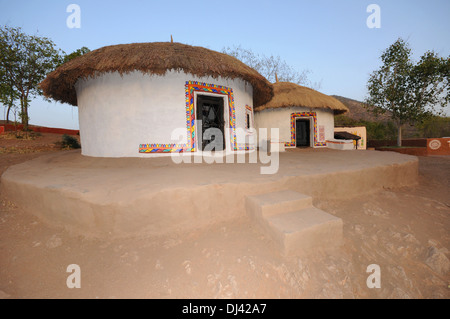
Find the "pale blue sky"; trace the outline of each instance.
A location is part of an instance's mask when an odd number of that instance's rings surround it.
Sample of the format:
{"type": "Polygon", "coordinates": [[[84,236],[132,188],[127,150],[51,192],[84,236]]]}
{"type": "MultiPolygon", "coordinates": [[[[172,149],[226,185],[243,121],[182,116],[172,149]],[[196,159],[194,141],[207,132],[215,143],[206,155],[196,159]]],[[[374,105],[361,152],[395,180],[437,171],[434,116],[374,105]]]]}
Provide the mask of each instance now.
{"type": "MultiPolygon", "coordinates": [[[[92,50],[106,45],[137,42],[169,41],[171,33],[176,42],[202,46],[218,51],[227,46],[239,45],[265,55],[278,55],[297,70],[311,69],[310,80],[322,82],[320,90],[326,94],[335,94],[362,101],[366,95],[366,85],[369,74],[379,66],[379,55],[399,37],[408,40],[417,58],[430,48],[443,56],[450,56],[450,1],[446,0],[381,0],[341,0],[291,1],[280,0],[236,1],[154,1],[132,0],[125,1],[43,0],[0,0],[0,24],[22,27],[25,32],[50,37],[59,48],[69,53],[85,45],[92,50]],[[71,2],[81,7],[81,29],[69,29],[66,25],[67,14],[66,9],[71,2]],[[373,3],[381,7],[381,29],[369,29],[365,23],[369,15],[366,11],[368,5],[373,3]]],[[[35,98],[30,109],[31,123],[55,127],[78,128],[77,109],[67,105],[46,102],[35,98]]],[[[2,107],[0,118],[4,116],[2,107]]]]}

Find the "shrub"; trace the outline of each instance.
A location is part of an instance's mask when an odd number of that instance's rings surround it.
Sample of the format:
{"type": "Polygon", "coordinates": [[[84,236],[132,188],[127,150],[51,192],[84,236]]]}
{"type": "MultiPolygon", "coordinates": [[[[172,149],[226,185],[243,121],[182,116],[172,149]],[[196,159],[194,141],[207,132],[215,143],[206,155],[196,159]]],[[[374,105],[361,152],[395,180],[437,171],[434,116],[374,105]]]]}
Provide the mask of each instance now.
{"type": "Polygon", "coordinates": [[[344,115],[340,115],[335,117],[335,126],[365,126],[367,133],[367,140],[375,140],[396,139],[397,130],[395,124],[391,121],[383,122],[363,120],[356,120],[348,117],[344,115]]]}
{"type": "Polygon", "coordinates": [[[77,149],[81,148],[81,146],[77,139],[74,137],[64,134],[62,137],[61,147],[64,148],[73,149],[77,149]]]}
{"type": "Polygon", "coordinates": [[[434,138],[445,137],[450,136],[450,117],[445,117],[433,116],[424,120],[420,123],[417,126],[422,136],[428,138],[434,138]]]}

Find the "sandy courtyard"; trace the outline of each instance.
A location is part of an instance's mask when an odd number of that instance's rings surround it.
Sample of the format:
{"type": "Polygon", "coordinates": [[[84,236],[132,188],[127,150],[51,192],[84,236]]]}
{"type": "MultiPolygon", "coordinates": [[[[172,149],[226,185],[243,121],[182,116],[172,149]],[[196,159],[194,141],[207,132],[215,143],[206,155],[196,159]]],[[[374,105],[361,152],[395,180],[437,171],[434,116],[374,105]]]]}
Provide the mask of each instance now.
{"type": "MultiPolygon", "coordinates": [[[[5,298],[450,298],[450,292],[450,231],[450,157],[419,157],[419,186],[384,190],[375,194],[340,200],[323,200],[313,203],[318,207],[342,219],[344,223],[344,246],[339,250],[327,255],[318,254],[304,257],[282,257],[260,228],[245,217],[209,228],[180,235],[118,239],[95,239],[72,235],[63,229],[48,225],[33,215],[18,208],[4,194],[0,194],[0,297],[5,298]],[[65,271],[69,264],[78,264],[81,269],[81,289],[69,289],[65,283],[69,274],[65,271]],[[368,289],[366,269],[369,264],[379,264],[381,271],[381,289],[368,289]]],[[[7,145],[0,139],[0,175],[10,166],[35,158],[48,151],[55,152],[48,137],[44,136],[40,141],[20,141],[21,145],[7,145]]]]}

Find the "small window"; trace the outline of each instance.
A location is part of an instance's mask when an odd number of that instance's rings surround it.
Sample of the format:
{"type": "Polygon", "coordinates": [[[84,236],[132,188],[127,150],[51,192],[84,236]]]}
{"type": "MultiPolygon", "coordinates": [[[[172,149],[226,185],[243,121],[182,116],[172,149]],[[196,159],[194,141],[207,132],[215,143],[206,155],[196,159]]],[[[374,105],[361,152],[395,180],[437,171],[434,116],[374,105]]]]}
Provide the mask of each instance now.
{"type": "Polygon", "coordinates": [[[247,130],[251,130],[253,125],[254,125],[253,120],[253,111],[251,106],[246,105],[245,108],[245,126],[247,130]]]}

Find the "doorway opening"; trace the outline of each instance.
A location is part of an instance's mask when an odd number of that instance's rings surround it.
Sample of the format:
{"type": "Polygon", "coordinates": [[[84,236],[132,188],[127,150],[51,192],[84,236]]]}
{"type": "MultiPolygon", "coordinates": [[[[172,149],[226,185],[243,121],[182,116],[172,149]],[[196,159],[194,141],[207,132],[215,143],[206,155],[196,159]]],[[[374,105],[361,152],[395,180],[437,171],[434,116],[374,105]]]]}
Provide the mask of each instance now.
{"type": "Polygon", "coordinates": [[[310,147],[311,143],[310,138],[311,138],[310,131],[310,119],[296,119],[296,147],[310,147]]]}
{"type": "Polygon", "coordinates": [[[224,129],[225,125],[224,112],[224,101],[222,97],[215,97],[204,95],[197,95],[197,111],[196,111],[198,142],[198,149],[200,150],[217,151],[221,151],[225,149],[225,142],[224,129]]]}

